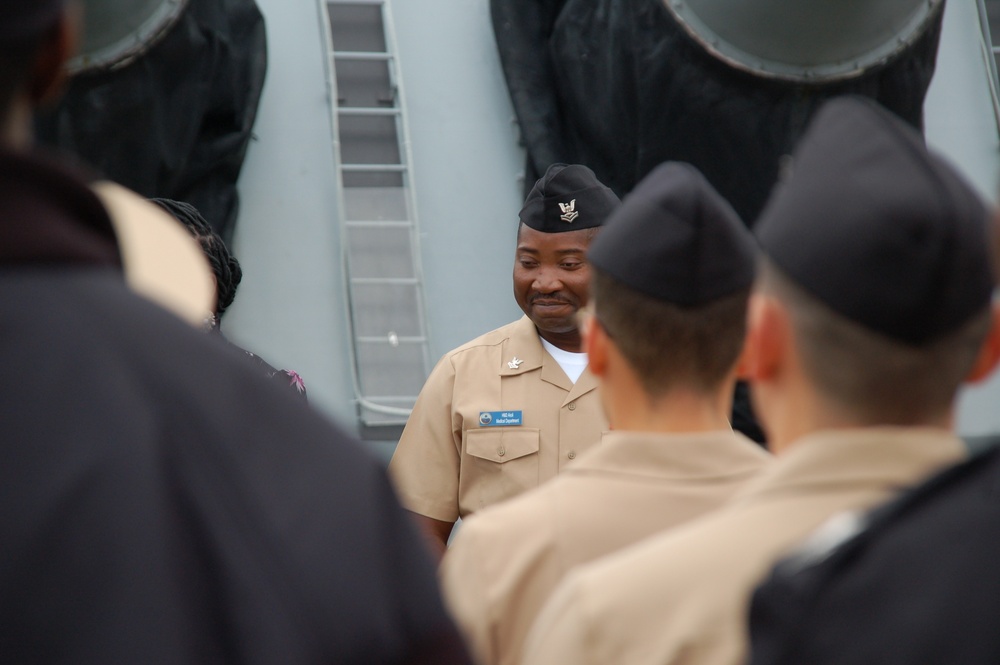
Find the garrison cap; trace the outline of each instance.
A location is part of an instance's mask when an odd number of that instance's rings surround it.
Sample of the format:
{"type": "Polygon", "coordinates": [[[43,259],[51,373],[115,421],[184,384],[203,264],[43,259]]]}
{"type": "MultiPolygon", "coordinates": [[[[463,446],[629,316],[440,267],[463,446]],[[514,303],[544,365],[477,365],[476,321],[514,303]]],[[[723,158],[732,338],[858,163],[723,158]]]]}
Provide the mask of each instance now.
{"type": "Polygon", "coordinates": [[[38,36],[45,30],[54,25],[57,18],[65,5],[65,0],[0,0],[0,48],[20,45],[38,36]]]}
{"type": "Polygon", "coordinates": [[[871,330],[910,345],[924,344],[960,327],[990,302],[993,284],[988,238],[988,210],[980,198],[948,163],[927,151],[921,136],[875,102],[861,97],[840,97],[827,102],[812,121],[795,152],[790,176],[776,187],[755,228],[762,251],[791,280],[839,314],[871,330]]]}
{"type": "Polygon", "coordinates": [[[604,230],[590,245],[588,260],[592,266],[627,286],[647,296],[681,306],[693,306],[707,303],[751,287],[755,274],[756,248],[753,236],[729,204],[712,187],[696,168],[686,163],[668,162],[657,167],[626,197],[621,207],[609,219],[604,230]]]}
{"type": "Polygon", "coordinates": [[[547,233],[565,232],[601,226],[610,213],[620,206],[621,202],[611,189],[600,183],[590,168],[580,165],[552,164],[536,183],[528,195],[519,215],[520,221],[535,230],[547,233]]]}

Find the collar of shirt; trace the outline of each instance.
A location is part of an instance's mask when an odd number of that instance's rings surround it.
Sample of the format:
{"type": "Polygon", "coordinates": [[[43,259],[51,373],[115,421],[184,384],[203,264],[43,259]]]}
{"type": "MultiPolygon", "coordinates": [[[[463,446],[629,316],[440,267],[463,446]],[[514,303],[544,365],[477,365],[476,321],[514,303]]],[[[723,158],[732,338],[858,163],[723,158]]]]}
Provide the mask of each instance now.
{"type": "Polygon", "coordinates": [[[898,485],[901,489],[910,486],[918,479],[943,467],[959,462],[968,456],[967,448],[957,436],[947,430],[925,427],[886,427],[878,427],[822,431],[809,434],[796,442],[759,476],[748,484],[734,499],[735,503],[798,494],[804,487],[812,490],[826,486],[833,489],[853,486],[898,485]]]}
{"type": "Polygon", "coordinates": [[[503,351],[499,368],[500,376],[514,375],[533,370],[542,366],[545,353],[534,325],[526,315],[518,320],[513,327],[510,335],[503,346],[503,351]],[[515,367],[511,367],[510,363],[516,359],[522,361],[515,367]]]}
{"type": "Polygon", "coordinates": [[[593,473],[698,480],[755,471],[771,459],[771,455],[745,436],[732,431],[719,430],[710,432],[669,434],[645,432],[617,431],[606,433],[600,445],[588,451],[567,468],[566,473],[581,474],[593,473]]]}
{"type": "Polygon", "coordinates": [[[514,325],[509,338],[503,343],[499,372],[500,376],[510,376],[541,368],[541,380],[548,382],[568,392],[566,403],[573,401],[582,395],[597,388],[599,382],[586,368],[576,382],[572,382],[552,356],[544,350],[536,328],[529,318],[525,315],[514,325]],[[509,365],[515,357],[521,361],[516,368],[509,365]]]}
{"type": "Polygon", "coordinates": [[[566,351],[557,347],[540,336],[540,342],[545,350],[557,363],[570,380],[574,383],[578,380],[588,365],[589,360],[586,353],[577,353],[566,351]]]}

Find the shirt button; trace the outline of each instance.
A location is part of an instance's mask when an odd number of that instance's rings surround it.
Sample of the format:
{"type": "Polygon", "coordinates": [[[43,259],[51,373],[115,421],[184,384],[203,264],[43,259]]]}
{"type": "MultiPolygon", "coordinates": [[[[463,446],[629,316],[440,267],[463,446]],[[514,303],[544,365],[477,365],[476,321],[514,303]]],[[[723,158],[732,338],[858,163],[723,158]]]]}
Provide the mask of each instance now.
{"type": "Polygon", "coordinates": [[[505,456],[505,448],[501,447],[497,449],[497,455],[501,457],[505,456]]]}
{"type": "Polygon", "coordinates": [[[575,459],[576,455],[575,451],[570,451],[567,455],[568,459],[572,460],[575,459]]]}
{"type": "Polygon", "coordinates": [[[575,402],[571,402],[568,406],[568,408],[570,411],[574,411],[576,408],[576,404],[575,402]]]}

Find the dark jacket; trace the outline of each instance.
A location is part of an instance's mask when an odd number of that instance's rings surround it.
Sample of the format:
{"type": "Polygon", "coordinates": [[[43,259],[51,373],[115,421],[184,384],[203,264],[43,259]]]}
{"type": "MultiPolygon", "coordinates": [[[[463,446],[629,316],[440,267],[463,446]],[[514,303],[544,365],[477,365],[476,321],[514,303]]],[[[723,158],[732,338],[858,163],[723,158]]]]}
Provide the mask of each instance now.
{"type": "Polygon", "coordinates": [[[286,391],[278,389],[233,350],[130,292],[123,282],[107,215],[83,184],[51,165],[0,153],[0,364],[6,373],[0,409],[0,663],[467,663],[439,599],[433,565],[415,528],[397,502],[381,464],[350,438],[286,391]]]}
{"type": "Polygon", "coordinates": [[[752,665],[868,665],[994,665],[1000,662],[1000,573],[1000,449],[993,449],[946,471],[860,521],[861,532],[836,546],[801,552],[780,563],[754,596],[751,614],[752,665]]]}

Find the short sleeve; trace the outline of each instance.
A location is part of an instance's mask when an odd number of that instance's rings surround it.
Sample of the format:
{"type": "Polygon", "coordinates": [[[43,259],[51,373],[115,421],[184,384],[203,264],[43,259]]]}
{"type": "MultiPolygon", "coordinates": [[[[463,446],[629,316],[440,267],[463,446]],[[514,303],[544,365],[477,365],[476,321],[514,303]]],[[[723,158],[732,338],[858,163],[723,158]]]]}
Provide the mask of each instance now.
{"type": "Polygon", "coordinates": [[[459,518],[458,497],[460,469],[461,423],[456,423],[452,406],[456,372],[450,358],[446,356],[435,367],[420,393],[400,439],[389,466],[389,472],[401,502],[410,511],[434,519],[452,523],[459,518]]]}

